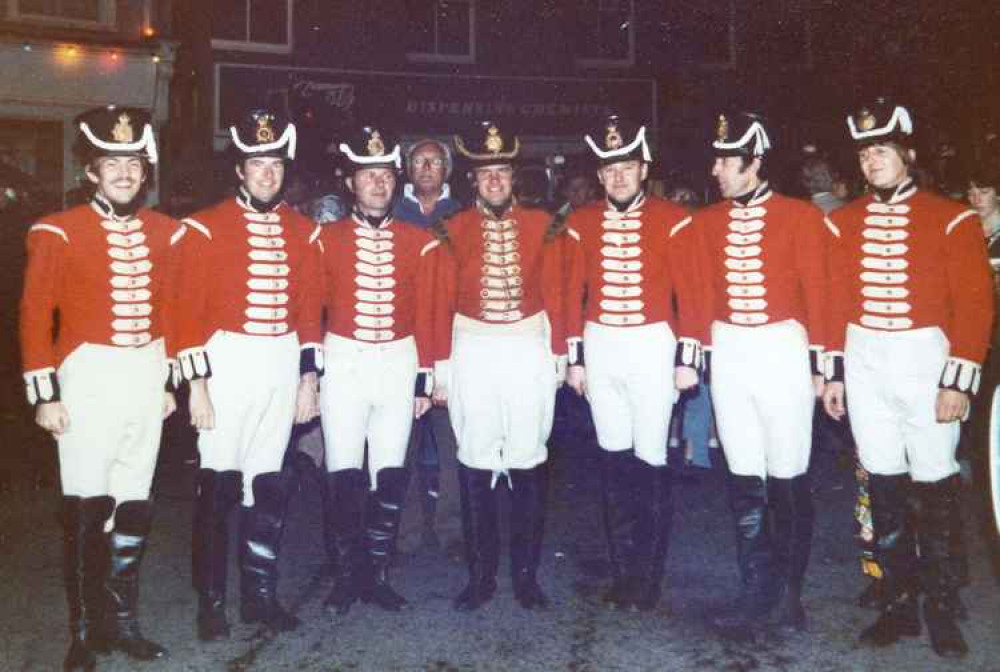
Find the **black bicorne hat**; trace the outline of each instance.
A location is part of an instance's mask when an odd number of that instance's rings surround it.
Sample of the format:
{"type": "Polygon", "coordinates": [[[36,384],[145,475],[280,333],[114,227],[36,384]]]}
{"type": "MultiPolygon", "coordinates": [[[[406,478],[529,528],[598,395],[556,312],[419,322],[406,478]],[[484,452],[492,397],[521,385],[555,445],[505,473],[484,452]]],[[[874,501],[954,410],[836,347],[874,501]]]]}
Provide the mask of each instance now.
{"type": "Polygon", "coordinates": [[[762,157],[771,149],[771,142],[765,127],[763,118],[758,114],[747,112],[720,113],[716,119],[715,130],[715,136],[712,144],[714,156],[731,156],[762,157]]]}
{"type": "Polygon", "coordinates": [[[908,109],[884,97],[878,97],[873,102],[862,106],[855,112],[847,117],[847,123],[852,139],[859,147],[890,142],[896,142],[908,146],[912,143],[913,125],[912,119],[908,109]]]}
{"type": "Polygon", "coordinates": [[[454,140],[457,153],[474,166],[481,166],[494,164],[513,163],[519,155],[520,149],[520,141],[515,135],[502,129],[499,124],[488,120],[484,120],[476,123],[471,130],[460,136],[455,134],[454,140]]]}
{"type": "Polygon", "coordinates": [[[80,135],[77,145],[78,152],[85,161],[100,156],[124,155],[144,158],[152,164],[156,163],[158,159],[157,147],[149,112],[138,108],[108,105],[83,112],[76,120],[80,135]]]}
{"type": "Polygon", "coordinates": [[[340,143],[338,148],[354,171],[369,167],[392,167],[399,171],[402,164],[402,157],[401,148],[394,138],[377,126],[367,125],[359,128],[348,137],[345,141],[340,143]]]}
{"type": "Polygon", "coordinates": [[[590,134],[585,135],[585,141],[596,157],[600,165],[607,165],[623,161],[637,159],[648,163],[652,163],[652,156],[646,138],[646,127],[614,114],[608,116],[602,124],[590,134]]]}
{"type": "Polygon", "coordinates": [[[295,125],[283,115],[267,108],[257,108],[248,112],[239,123],[229,127],[234,148],[245,158],[255,156],[274,156],[291,160],[295,157],[297,137],[295,125]]]}

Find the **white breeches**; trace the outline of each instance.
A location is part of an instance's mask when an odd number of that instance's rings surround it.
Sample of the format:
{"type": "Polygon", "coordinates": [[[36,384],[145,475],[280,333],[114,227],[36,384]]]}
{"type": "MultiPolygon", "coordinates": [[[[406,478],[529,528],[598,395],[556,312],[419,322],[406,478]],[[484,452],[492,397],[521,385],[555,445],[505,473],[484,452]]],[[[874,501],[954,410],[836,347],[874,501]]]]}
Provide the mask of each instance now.
{"type": "Polygon", "coordinates": [[[160,442],[167,370],[163,339],[135,349],[92,344],[83,344],[69,355],[60,366],[57,374],[64,404],[69,416],[69,429],[57,438],[62,486],[64,495],[87,497],[110,495],[117,503],[148,498],[160,442]]]}
{"type": "Polygon", "coordinates": [[[198,443],[202,468],[220,471],[240,471],[243,475],[243,505],[253,506],[252,482],[260,474],[280,471],[293,425],[299,377],[299,342],[295,333],[277,337],[254,336],[218,330],[205,345],[213,372],[207,383],[215,414],[215,429],[200,431],[198,443]]]}
{"type": "Polygon", "coordinates": [[[458,444],[458,460],[467,467],[503,473],[508,469],[532,469],[547,459],[547,442],[552,427],[556,385],[555,360],[550,349],[547,321],[543,312],[512,324],[487,324],[459,315],[455,318],[454,341],[449,378],[449,413],[458,444]]]}
{"type": "Polygon", "coordinates": [[[347,469],[361,469],[364,465],[366,439],[368,443],[368,466],[372,490],[377,487],[377,474],[384,467],[403,467],[413,421],[414,403],[414,388],[418,365],[416,345],[413,337],[385,343],[366,343],[327,333],[324,343],[326,368],[321,387],[321,418],[325,440],[327,470],[331,472],[347,469]]]}
{"type": "Polygon", "coordinates": [[[810,456],[812,421],[815,399],[809,363],[808,340],[804,327],[794,319],[758,327],[747,327],[715,322],[712,327],[712,393],[718,431],[731,473],[737,475],[792,479],[807,472],[810,456]]]}
{"type": "Polygon", "coordinates": [[[883,475],[910,474],[915,481],[933,482],[960,471],[955,456],[960,430],[960,422],[937,423],[935,411],[940,377],[949,354],[950,344],[941,330],[935,327],[895,332],[878,331],[851,324],[847,328],[845,351],[845,382],[852,428],[863,467],[871,473],[883,475]]]}
{"type": "Polygon", "coordinates": [[[609,326],[588,322],[584,331],[587,388],[599,444],[604,450],[617,452],[633,449],[638,457],[652,466],[664,466],[667,462],[667,444],[670,416],[677,396],[674,384],[674,362],[676,339],[669,325],[665,322],[626,328],[609,326]]]}

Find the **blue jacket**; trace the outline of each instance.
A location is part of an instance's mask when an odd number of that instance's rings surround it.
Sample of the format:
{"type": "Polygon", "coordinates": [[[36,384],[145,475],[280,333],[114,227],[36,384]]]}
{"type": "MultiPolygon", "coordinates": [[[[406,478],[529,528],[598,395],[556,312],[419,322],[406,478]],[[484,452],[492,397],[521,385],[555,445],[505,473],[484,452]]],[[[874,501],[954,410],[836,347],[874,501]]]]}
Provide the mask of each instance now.
{"type": "Polygon", "coordinates": [[[422,228],[429,228],[434,222],[454,214],[462,209],[461,203],[450,196],[450,189],[448,184],[443,185],[442,193],[435,205],[433,210],[429,215],[423,213],[420,204],[414,195],[412,184],[405,184],[403,194],[394,207],[393,214],[394,218],[412,223],[422,228]]]}

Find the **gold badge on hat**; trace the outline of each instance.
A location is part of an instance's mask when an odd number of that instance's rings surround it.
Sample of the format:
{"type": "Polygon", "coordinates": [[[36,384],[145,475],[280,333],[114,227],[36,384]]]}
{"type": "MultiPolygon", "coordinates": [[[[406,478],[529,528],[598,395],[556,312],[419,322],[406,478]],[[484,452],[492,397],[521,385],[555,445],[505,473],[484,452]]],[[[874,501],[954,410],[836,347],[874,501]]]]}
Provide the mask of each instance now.
{"type": "Polygon", "coordinates": [[[863,108],[859,114],[859,128],[863,131],[868,131],[873,129],[876,125],[876,121],[875,117],[869,109],[863,108]]]}
{"type": "Polygon", "coordinates": [[[118,118],[116,123],[112,129],[111,133],[115,142],[120,143],[130,143],[134,141],[134,130],[132,126],[130,116],[126,113],[122,113],[118,118]]]}
{"type": "Polygon", "coordinates": [[[369,156],[381,156],[385,154],[385,146],[380,134],[377,130],[373,130],[366,146],[369,156]]]}
{"type": "Polygon", "coordinates": [[[487,150],[488,151],[494,154],[498,154],[504,149],[504,142],[495,125],[491,125],[488,129],[484,145],[487,150]]]}
{"type": "Polygon", "coordinates": [[[255,136],[258,143],[270,143],[275,141],[275,134],[271,124],[271,119],[270,115],[263,115],[256,118],[257,127],[255,136]]]}
{"type": "Polygon", "coordinates": [[[729,130],[729,124],[725,115],[720,114],[718,120],[716,132],[717,140],[720,141],[724,141],[728,138],[729,130]]]}
{"type": "Polygon", "coordinates": [[[621,148],[623,144],[623,139],[615,123],[609,123],[606,129],[607,131],[605,138],[605,145],[607,149],[615,150],[621,148]]]}

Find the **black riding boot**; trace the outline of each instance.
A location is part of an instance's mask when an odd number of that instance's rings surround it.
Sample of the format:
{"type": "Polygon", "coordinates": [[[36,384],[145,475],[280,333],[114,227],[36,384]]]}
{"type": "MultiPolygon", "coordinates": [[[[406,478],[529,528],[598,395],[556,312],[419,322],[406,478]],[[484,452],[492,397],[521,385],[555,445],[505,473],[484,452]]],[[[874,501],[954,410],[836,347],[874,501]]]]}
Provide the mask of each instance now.
{"type": "Polygon", "coordinates": [[[916,556],[914,537],[910,527],[907,502],[910,486],[910,475],[885,475],[871,474],[869,480],[875,542],[875,558],[883,572],[883,600],[881,614],[874,624],[865,629],[860,636],[860,643],[877,647],[883,647],[896,643],[902,636],[914,637],[919,636],[921,629],[917,601],[916,556]]]}
{"type": "Polygon", "coordinates": [[[510,469],[511,497],[510,550],[512,585],[516,600],[524,609],[543,608],[548,607],[548,599],[537,582],[537,572],[540,562],[541,546],[544,529],[546,498],[548,481],[547,466],[543,464],[531,469],[510,469]]]}
{"type": "Polygon", "coordinates": [[[383,468],[376,473],[377,486],[375,492],[368,495],[368,510],[366,518],[365,545],[369,563],[367,580],[361,596],[364,602],[374,604],[388,611],[397,611],[407,605],[407,600],[394,590],[389,581],[389,570],[398,534],[403,502],[408,482],[407,470],[403,468],[383,468]]]}
{"type": "Polygon", "coordinates": [[[65,496],[62,503],[62,516],[64,528],[64,576],[69,610],[71,643],[64,661],[64,670],[94,670],[96,666],[95,652],[106,651],[106,643],[98,641],[103,617],[103,586],[108,560],[107,536],[104,527],[114,508],[114,499],[106,496],[88,498],[65,496]]]}
{"type": "Polygon", "coordinates": [[[162,646],[145,638],[140,631],[137,614],[139,571],[150,527],[152,515],[152,503],[147,500],[133,500],[119,504],[115,513],[115,525],[110,537],[110,568],[105,584],[108,601],[106,619],[108,630],[107,640],[109,647],[123,652],[135,660],[150,661],[165,657],[168,653],[162,646]]]}
{"type": "Polygon", "coordinates": [[[638,517],[637,485],[639,462],[633,451],[602,451],[602,471],[603,517],[607,540],[613,581],[611,588],[603,597],[603,601],[613,608],[627,608],[631,606],[638,582],[634,569],[634,546],[638,517]]]}
{"type": "Polygon", "coordinates": [[[301,624],[300,620],[285,610],[277,600],[278,562],[280,542],[283,531],[288,499],[288,482],[280,473],[272,472],[257,475],[252,482],[254,504],[250,508],[242,507],[241,578],[241,618],[244,623],[260,623],[277,632],[293,631],[301,624]]]}
{"type": "Polygon", "coordinates": [[[201,469],[198,474],[198,489],[194,509],[192,555],[192,576],[199,599],[197,622],[198,638],[202,641],[213,641],[227,639],[231,633],[226,614],[226,602],[228,567],[228,517],[233,507],[242,497],[242,474],[237,471],[225,471],[219,472],[209,469],[201,469]]]}
{"type": "Polygon", "coordinates": [[[964,657],[969,650],[957,623],[958,590],[961,583],[965,556],[961,541],[961,520],[954,513],[959,497],[960,477],[955,475],[939,481],[928,483],[914,483],[915,490],[922,503],[920,516],[917,521],[919,545],[925,561],[925,574],[922,583],[925,593],[923,612],[934,651],[941,657],[964,657]]]}
{"type": "Polygon", "coordinates": [[[768,478],[770,504],[774,519],[776,574],[781,591],[781,596],[777,611],[777,624],[782,630],[801,631],[806,630],[806,615],[801,602],[802,587],[810,556],[814,517],[809,477],[805,474],[790,479],[768,478]]]}
{"type": "Polygon", "coordinates": [[[715,619],[715,625],[736,634],[743,634],[750,629],[762,624],[776,603],[777,594],[774,572],[773,546],[769,526],[765,480],[759,477],[730,474],[730,505],[735,517],[737,536],[738,561],[741,578],[740,592],[730,609],[715,619]]]}
{"type": "Polygon", "coordinates": [[[666,556],[668,551],[673,511],[672,488],[672,472],[667,466],[655,467],[639,460],[638,521],[636,537],[633,543],[635,554],[634,570],[636,581],[631,601],[639,611],[648,611],[656,608],[661,596],[666,556]]]}
{"type": "Polygon", "coordinates": [[[326,534],[333,539],[336,553],[336,570],[334,586],[324,604],[325,608],[335,610],[337,614],[346,614],[360,596],[364,571],[364,534],[363,529],[364,505],[368,491],[364,472],[358,469],[344,469],[328,474],[328,488],[332,504],[332,514],[326,522],[334,528],[326,534]]]}
{"type": "Polygon", "coordinates": [[[496,577],[499,560],[499,528],[495,494],[491,486],[494,472],[470,468],[460,464],[458,470],[460,489],[463,530],[469,574],[468,584],[455,599],[454,606],[459,611],[471,611],[479,608],[493,597],[496,589],[496,577]]]}

